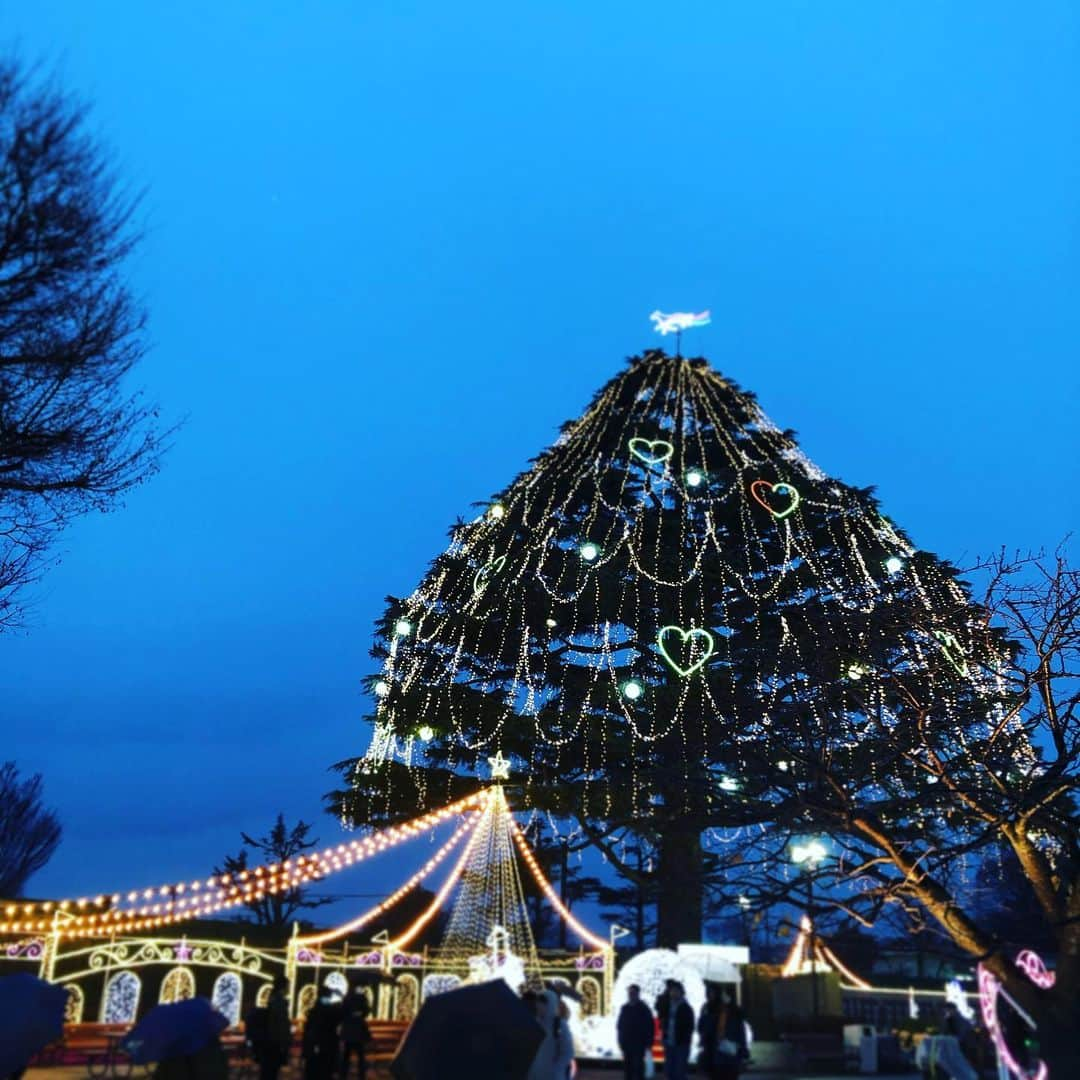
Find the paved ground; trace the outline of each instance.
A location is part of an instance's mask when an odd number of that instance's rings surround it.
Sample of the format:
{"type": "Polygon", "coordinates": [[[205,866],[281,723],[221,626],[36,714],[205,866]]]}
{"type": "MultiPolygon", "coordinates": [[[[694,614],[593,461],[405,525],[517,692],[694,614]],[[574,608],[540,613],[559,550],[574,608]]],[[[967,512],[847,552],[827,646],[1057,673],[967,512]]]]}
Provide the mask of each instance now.
{"type": "MultiPolygon", "coordinates": [[[[88,1075],[83,1067],[71,1068],[31,1069],[26,1075],[26,1080],[82,1080],[88,1075]]],[[[743,1075],[749,1080],[851,1080],[851,1076],[825,1076],[818,1074],[811,1076],[799,1073],[784,1073],[751,1071],[743,1075]]],[[[621,1072],[616,1069],[587,1069],[578,1073],[578,1080],[621,1080],[621,1072]]],[[[893,1073],[893,1080],[919,1080],[918,1074],[909,1074],[901,1078],[893,1073]]],[[[388,1075],[385,1071],[377,1074],[373,1071],[369,1075],[369,1080],[375,1080],[376,1074],[381,1080],[388,1075]]],[[[301,1075],[298,1071],[290,1076],[283,1071],[281,1080],[290,1080],[301,1075]]],[[[142,1075],[142,1070],[136,1070],[136,1076],[142,1075]]]]}

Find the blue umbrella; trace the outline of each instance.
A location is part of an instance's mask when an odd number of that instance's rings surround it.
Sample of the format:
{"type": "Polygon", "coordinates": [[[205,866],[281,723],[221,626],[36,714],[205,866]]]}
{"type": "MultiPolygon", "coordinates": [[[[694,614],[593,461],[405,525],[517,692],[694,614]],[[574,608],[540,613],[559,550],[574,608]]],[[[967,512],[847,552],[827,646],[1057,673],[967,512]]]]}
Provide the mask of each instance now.
{"type": "Polygon", "coordinates": [[[147,1013],[120,1044],[136,1064],[152,1063],[194,1054],[201,1050],[228,1026],[228,1020],[204,998],[195,998],[173,1004],[157,1005],[147,1013]]]}
{"type": "Polygon", "coordinates": [[[0,1076],[6,1076],[26,1067],[32,1056],[62,1035],[67,993],[63,987],[55,986],[26,972],[0,977],[0,1076]]]}

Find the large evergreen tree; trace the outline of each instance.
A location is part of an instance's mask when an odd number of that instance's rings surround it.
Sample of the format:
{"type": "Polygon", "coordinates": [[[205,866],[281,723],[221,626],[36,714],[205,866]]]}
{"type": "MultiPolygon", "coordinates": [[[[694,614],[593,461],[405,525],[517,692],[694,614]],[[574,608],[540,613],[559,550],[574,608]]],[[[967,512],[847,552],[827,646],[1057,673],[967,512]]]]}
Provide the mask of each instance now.
{"type": "Polygon", "coordinates": [[[894,775],[864,736],[873,726],[902,730],[910,701],[934,701],[933,711],[919,713],[919,739],[948,756],[957,735],[982,730],[997,693],[993,672],[1002,650],[950,565],[914,547],[880,512],[872,494],[825,476],[740,388],[699,360],[649,351],[601,389],[586,412],[474,519],[454,526],[450,543],[411,597],[391,600],[377,631],[374,737],[366,757],[341,765],[349,783],[333,800],[343,816],[364,823],[405,818],[452,799],[486,773],[486,760],[500,752],[514,764],[508,786],[512,801],[573,819],[631,881],[641,876],[623,855],[644,842],[652,851],[660,944],[699,938],[704,888],[715,867],[704,836],[779,821],[792,831],[826,777],[881,790],[898,812],[930,791],[909,761],[894,775]],[[900,670],[904,682],[876,676],[900,670]]]}

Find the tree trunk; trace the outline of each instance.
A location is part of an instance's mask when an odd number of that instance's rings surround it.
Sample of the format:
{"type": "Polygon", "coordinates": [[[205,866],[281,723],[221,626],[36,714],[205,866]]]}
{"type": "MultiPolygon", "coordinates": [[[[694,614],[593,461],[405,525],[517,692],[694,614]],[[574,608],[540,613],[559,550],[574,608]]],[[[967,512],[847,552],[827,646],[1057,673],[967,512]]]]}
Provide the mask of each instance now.
{"type": "Polygon", "coordinates": [[[700,942],[701,938],[703,895],[703,856],[699,829],[690,821],[676,820],[666,824],[659,833],[657,875],[657,943],[659,947],[673,949],[680,943],[700,942]]]}
{"type": "Polygon", "coordinates": [[[1077,1023],[1062,1023],[1057,1016],[1039,1016],[1039,1027],[1036,1035],[1039,1045],[1039,1055],[1048,1067],[1049,1076],[1052,1080],[1058,1077],[1080,1077],[1080,1039],[1077,1034],[1077,1023]]]}
{"type": "Polygon", "coordinates": [[[635,927],[636,947],[638,951],[643,951],[645,947],[645,896],[644,875],[645,868],[642,851],[639,843],[636,854],[639,877],[635,883],[635,927]]]}

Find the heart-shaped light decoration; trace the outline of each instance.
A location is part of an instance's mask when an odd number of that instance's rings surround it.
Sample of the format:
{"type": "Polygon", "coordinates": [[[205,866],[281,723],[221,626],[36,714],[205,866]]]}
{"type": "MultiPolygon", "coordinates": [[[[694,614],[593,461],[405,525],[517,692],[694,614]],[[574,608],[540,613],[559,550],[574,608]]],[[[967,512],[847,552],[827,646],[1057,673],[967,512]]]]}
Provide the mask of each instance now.
{"type": "Polygon", "coordinates": [[[968,673],[965,651],[953,633],[935,630],[932,634],[939,643],[946,658],[949,662],[960,675],[966,677],[968,673]]]}
{"type": "Polygon", "coordinates": [[[750,487],[750,493],[754,499],[778,520],[782,520],[791,514],[799,505],[801,498],[797,490],[792,485],[785,483],[772,483],[762,480],[755,480],[750,487]],[[779,496],[790,500],[786,508],[778,510],[766,500],[762,492],[779,496]]]}
{"type": "Polygon", "coordinates": [[[664,440],[650,440],[639,437],[634,437],[629,440],[628,447],[631,454],[646,464],[652,466],[662,464],[672,457],[675,448],[671,443],[664,440]]]}
{"type": "Polygon", "coordinates": [[[685,630],[678,626],[666,626],[659,631],[657,642],[660,653],[669,666],[681,677],[686,678],[704,666],[715,650],[715,641],[712,634],[707,630],[699,628],[685,630]],[[683,667],[669,652],[664,639],[677,634],[683,647],[691,642],[690,653],[691,658],[697,650],[700,655],[687,667],[683,667]],[[701,642],[695,650],[694,642],[701,642]]]}
{"type": "Polygon", "coordinates": [[[490,582],[491,578],[501,571],[507,561],[505,555],[489,561],[476,572],[473,582],[474,593],[477,597],[484,591],[490,582]]]}

